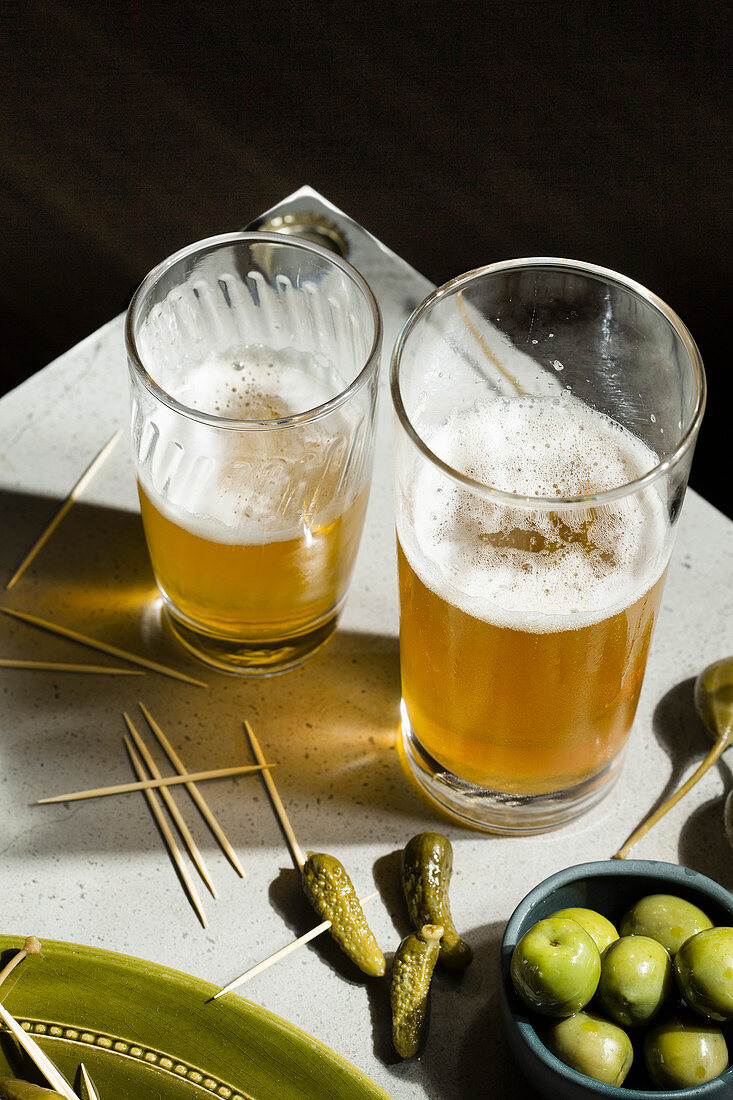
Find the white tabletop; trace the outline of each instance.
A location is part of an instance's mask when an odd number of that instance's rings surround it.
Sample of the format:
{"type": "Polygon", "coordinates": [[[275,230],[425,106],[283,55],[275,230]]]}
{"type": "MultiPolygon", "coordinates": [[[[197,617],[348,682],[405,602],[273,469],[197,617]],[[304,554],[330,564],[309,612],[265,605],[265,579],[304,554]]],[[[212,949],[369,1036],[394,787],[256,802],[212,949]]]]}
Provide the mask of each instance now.
{"type": "MultiPolygon", "coordinates": [[[[210,926],[201,927],[180,885],[141,794],[58,806],[34,805],[44,795],[130,780],[121,713],[145,701],[190,770],[250,762],[241,719],[249,718],[268,758],[277,763],[276,782],[302,847],[331,852],[343,861],[361,895],[379,889],[368,918],[388,958],[408,929],[399,886],[399,852],[414,832],[437,827],[454,843],[453,912],[456,924],[475,947],[476,958],[461,982],[440,977],[435,982],[429,1043],[421,1060],[402,1064],[391,1052],[386,983],[364,980],[325,936],[241,987],[242,995],[290,1020],[352,1061],[396,1099],[462,1100],[479,1094],[489,1065],[496,1095],[517,1095],[520,1081],[505,1046],[496,1005],[498,950],[502,929],[515,904],[542,878],[569,864],[611,856],[632,829],[701,760],[709,745],[692,708],[691,681],[705,665],[733,651],[733,524],[692,491],[687,495],[624,773],[612,794],[589,814],[558,831],[534,838],[502,838],[469,832],[437,814],[407,778],[397,749],[399,689],[397,592],[392,515],[388,355],[403,319],[431,288],[428,281],[307,187],[278,206],[323,211],[340,224],[349,240],[350,258],[376,291],[386,322],[375,480],[354,579],[339,629],[324,651],[299,671],[260,682],[244,682],[205,671],[206,691],[150,673],[140,677],[94,677],[0,669],[0,832],[3,932],[95,945],[152,960],[222,985],[315,924],[259,778],[207,783],[205,794],[246,868],[246,880],[239,879],[184,795],[178,799],[213,874],[219,899],[200,889],[210,926]]],[[[0,576],[8,578],[92,457],[117,428],[127,425],[127,385],[122,318],[116,318],[0,401],[0,576]]],[[[19,582],[0,601],[201,676],[202,672],[162,630],[140,521],[127,435],[19,582]]],[[[634,849],[633,856],[685,863],[733,888],[733,858],[721,828],[723,796],[732,776],[724,760],[634,849]]],[[[0,615],[0,657],[115,663],[74,644],[0,615]]]]}

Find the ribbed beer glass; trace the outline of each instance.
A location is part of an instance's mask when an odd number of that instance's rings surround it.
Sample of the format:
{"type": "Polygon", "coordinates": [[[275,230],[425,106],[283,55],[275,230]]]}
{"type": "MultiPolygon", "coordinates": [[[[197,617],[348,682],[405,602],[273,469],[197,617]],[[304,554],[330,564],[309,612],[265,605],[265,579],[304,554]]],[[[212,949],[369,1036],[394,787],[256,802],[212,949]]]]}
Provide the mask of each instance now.
{"type": "Polygon", "coordinates": [[[322,247],[297,238],[253,232],[225,234],[191,245],[157,266],[140,285],[128,309],[126,333],[132,400],[132,437],[144,529],[154,573],[173,632],[199,658],[221,670],[246,675],[263,675],[293,668],[317,650],[333,632],[346,592],[360,540],[371,476],[381,325],[379,308],[365,280],[348,264],[322,247]]]}
{"type": "Polygon", "coordinates": [[[616,780],[632,725],[705,399],[704,371],[696,345],[682,321],[656,296],[621,275],[583,263],[543,258],[500,262],[462,276],[433,292],[408,320],[395,346],[390,377],[395,414],[396,516],[400,600],[400,655],[402,686],[402,734],[407,759],[418,782],[443,808],[475,827],[505,833],[535,832],[561,824],[594,805],[616,780]]]}

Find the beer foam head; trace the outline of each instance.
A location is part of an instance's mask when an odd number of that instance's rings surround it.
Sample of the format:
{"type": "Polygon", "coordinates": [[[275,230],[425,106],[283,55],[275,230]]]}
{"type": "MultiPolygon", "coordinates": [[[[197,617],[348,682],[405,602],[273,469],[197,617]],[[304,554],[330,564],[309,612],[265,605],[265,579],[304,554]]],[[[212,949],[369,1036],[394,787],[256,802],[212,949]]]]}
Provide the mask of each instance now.
{"type": "Polygon", "coordinates": [[[658,456],[610,418],[593,410],[566,392],[560,396],[545,398],[533,396],[480,400],[467,410],[455,410],[443,425],[434,430],[427,442],[433,452],[455,470],[489,487],[518,495],[551,498],[580,497],[613,489],[637,478],[658,464],[658,456]]]}
{"type": "MultiPolygon", "coordinates": [[[[358,483],[339,490],[358,411],[346,404],[320,419],[306,420],[302,424],[261,429],[214,429],[160,407],[146,428],[150,438],[140,441],[140,455],[148,455],[139,464],[140,483],[149,500],[169,519],[200,537],[226,543],[255,543],[304,537],[309,529],[331,521],[364,486],[358,483]]],[[[181,376],[174,397],[191,408],[241,420],[277,419],[314,408],[334,395],[334,380],[304,363],[300,356],[264,350],[239,361],[212,360],[206,369],[181,376]]]]}
{"type": "Polygon", "coordinates": [[[665,527],[662,505],[654,486],[607,504],[572,509],[562,506],[562,499],[602,492],[628,483],[654,467],[658,459],[648,448],[619,425],[574,399],[522,397],[479,401],[469,411],[456,412],[426,440],[432,451],[457,471],[495,489],[528,497],[558,498],[558,508],[495,503],[454,483],[429,463],[423,461],[412,499],[412,521],[398,516],[400,540],[408,559],[426,584],[442,597],[480,619],[528,630],[555,630],[587,624],[625,607],[650,587],[662,572],[665,527]]]}
{"type": "Polygon", "coordinates": [[[224,418],[243,420],[265,420],[282,418],[309,411],[338,395],[346,384],[329,361],[320,361],[317,356],[290,347],[276,351],[265,347],[256,346],[224,357],[212,358],[192,368],[185,368],[180,375],[168,382],[172,396],[190,408],[224,418]]]}

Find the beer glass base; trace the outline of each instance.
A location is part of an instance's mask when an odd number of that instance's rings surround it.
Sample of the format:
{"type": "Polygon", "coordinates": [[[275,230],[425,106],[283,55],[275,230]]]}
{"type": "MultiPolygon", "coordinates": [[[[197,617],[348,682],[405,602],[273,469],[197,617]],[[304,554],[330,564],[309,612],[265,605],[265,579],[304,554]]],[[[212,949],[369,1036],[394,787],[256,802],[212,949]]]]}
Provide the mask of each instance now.
{"type": "Polygon", "coordinates": [[[412,730],[402,705],[402,737],[405,754],[413,776],[424,793],[445,812],[473,829],[503,835],[530,835],[558,828],[591,809],[609,793],[620,773],[623,761],[623,750],[600,772],[571,788],[533,795],[516,795],[484,788],[463,779],[446,770],[423,748],[412,730]]]}
{"type": "Polygon", "coordinates": [[[250,642],[208,635],[195,629],[179,618],[164,603],[165,617],[172,632],[178,641],[201,662],[221,672],[244,678],[260,678],[274,676],[297,668],[317,653],[328,641],[337,626],[337,613],[308,632],[288,639],[268,642],[250,642]]]}

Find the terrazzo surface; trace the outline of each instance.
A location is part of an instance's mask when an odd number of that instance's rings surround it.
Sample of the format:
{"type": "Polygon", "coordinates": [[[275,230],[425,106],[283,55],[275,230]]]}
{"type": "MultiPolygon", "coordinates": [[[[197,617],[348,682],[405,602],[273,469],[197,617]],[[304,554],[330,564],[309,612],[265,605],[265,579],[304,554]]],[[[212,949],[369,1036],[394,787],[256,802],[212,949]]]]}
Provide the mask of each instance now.
{"type": "MultiPolygon", "coordinates": [[[[393,535],[388,355],[402,321],[431,288],[427,281],[316,193],[306,189],[282,203],[281,210],[306,204],[338,220],[349,241],[351,259],[380,299],[385,325],[376,468],[364,535],[346,608],[335,637],[314,660],[289,675],[251,684],[206,671],[207,690],[148,673],[139,677],[90,677],[0,669],[0,783],[2,932],[97,945],[161,963],[222,985],[314,924],[260,779],[243,778],[207,784],[205,795],[247,869],[241,881],[185,797],[178,798],[212,873],[219,897],[200,891],[210,926],[202,929],[187,901],[140,794],[53,806],[35,805],[45,795],[130,780],[122,715],[143,699],[191,770],[250,762],[241,722],[248,717],[276,771],[277,786],[303,848],[330,851],[345,863],[360,894],[380,892],[369,904],[369,920],[388,958],[408,929],[399,888],[399,851],[414,833],[430,827],[443,830],[454,844],[453,915],[477,956],[462,981],[438,976],[434,990],[429,1044],[421,1060],[401,1065],[391,1051],[387,983],[363,981],[324,937],[255,978],[240,991],[336,1049],[397,1099],[462,1100],[482,1094],[489,1071],[494,1095],[521,1095],[521,1080],[506,1048],[496,1006],[496,974],[501,930],[516,904],[537,882],[566,865],[610,857],[640,820],[699,763],[709,745],[692,707],[691,682],[703,666],[733,651],[733,524],[693,492],[687,493],[642,696],[621,780],[603,803],[576,822],[543,836],[511,839],[472,833],[439,816],[406,777],[397,747],[399,694],[397,586],[393,535]]],[[[198,675],[202,670],[182,653],[162,626],[141,528],[127,435],[16,587],[0,596],[0,603],[47,618],[198,675]]],[[[8,577],[93,456],[128,415],[122,318],[117,318],[0,401],[0,575],[8,577]]],[[[684,863],[733,888],[733,856],[721,830],[723,799],[732,777],[726,758],[634,849],[634,856],[684,863]]],[[[0,615],[0,657],[115,663],[71,643],[0,615]]]]}

